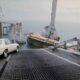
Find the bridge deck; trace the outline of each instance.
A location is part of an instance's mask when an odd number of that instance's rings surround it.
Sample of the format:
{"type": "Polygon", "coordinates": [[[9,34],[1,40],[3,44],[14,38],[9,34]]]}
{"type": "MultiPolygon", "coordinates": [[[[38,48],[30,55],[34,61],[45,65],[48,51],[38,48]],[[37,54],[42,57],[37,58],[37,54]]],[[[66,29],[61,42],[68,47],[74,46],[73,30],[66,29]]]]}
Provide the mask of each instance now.
{"type": "Polygon", "coordinates": [[[49,51],[47,51],[43,49],[35,49],[33,50],[27,50],[21,51],[17,54],[12,54],[11,57],[8,62],[1,77],[1,80],[79,80],[80,78],[80,65],[74,62],[68,60],[63,57],[59,57],[58,53],[59,53],[58,51],[56,55],[55,53],[57,52],[53,52],[53,54],[51,51],[49,55],[49,51]]]}

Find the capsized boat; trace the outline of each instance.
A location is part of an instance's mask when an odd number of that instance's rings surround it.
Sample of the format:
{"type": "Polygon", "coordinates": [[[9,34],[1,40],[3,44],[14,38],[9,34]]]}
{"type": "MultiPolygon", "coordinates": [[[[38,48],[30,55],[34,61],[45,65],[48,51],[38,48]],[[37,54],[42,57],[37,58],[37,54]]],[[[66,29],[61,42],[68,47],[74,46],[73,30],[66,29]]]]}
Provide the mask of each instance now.
{"type": "Polygon", "coordinates": [[[39,34],[30,33],[27,38],[27,41],[30,46],[35,46],[33,47],[41,48],[45,47],[52,46],[56,43],[57,44],[59,44],[59,42],[55,40],[49,38],[45,38],[47,37],[42,36],[39,34]]]}

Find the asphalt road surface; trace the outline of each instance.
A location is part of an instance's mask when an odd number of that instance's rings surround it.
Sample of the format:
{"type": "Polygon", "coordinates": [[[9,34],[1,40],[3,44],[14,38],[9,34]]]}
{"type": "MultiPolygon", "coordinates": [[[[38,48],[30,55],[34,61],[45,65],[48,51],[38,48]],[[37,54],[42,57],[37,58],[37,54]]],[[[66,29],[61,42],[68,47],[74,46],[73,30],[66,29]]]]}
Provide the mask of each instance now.
{"type": "Polygon", "coordinates": [[[7,63],[4,68],[2,72],[2,74],[0,80],[80,80],[80,66],[79,62],[80,58],[79,60],[80,57],[73,54],[68,54],[62,51],[50,51],[47,49],[32,49],[28,50],[20,51],[20,52],[16,54],[16,53],[11,55],[7,60],[7,63]]]}

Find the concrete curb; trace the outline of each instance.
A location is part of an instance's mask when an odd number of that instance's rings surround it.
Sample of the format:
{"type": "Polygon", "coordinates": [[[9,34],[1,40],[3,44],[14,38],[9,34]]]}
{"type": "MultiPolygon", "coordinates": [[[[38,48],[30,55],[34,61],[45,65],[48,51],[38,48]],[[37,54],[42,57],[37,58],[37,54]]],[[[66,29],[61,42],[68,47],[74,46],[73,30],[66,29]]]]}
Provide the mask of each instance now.
{"type": "Polygon", "coordinates": [[[0,68],[0,79],[2,75],[8,62],[11,56],[10,54],[8,57],[4,62],[4,63],[0,68]]]}

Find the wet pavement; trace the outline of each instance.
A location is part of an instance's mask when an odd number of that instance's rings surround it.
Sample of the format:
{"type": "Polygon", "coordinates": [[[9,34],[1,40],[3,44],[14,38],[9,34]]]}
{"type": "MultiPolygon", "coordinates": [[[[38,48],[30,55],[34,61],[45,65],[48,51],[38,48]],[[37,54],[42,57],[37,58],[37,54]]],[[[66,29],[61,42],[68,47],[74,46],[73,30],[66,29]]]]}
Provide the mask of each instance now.
{"type": "Polygon", "coordinates": [[[53,50],[51,49],[47,49],[49,48],[45,49],[59,56],[64,57],[64,58],[74,62],[78,64],[80,64],[80,55],[79,55],[72,53],[66,52],[66,50],[58,49],[58,50],[53,52],[53,50]]]}
{"type": "Polygon", "coordinates": [[[19,51],[19,53],[11,54],[11,56],[9,55],[10,57],[6,59],[3,60],[5,61],[1,60],[2,61],[4,62],[7,61],[7,63],[2,73],[0,80],[80,80],[80,65],[79,60],[80,62],[80,57],[75,55],[71,54],[68,53],[68,54],[62,51],[54,51],[47,49],[31,49],[27,50],[19,51]]]}

